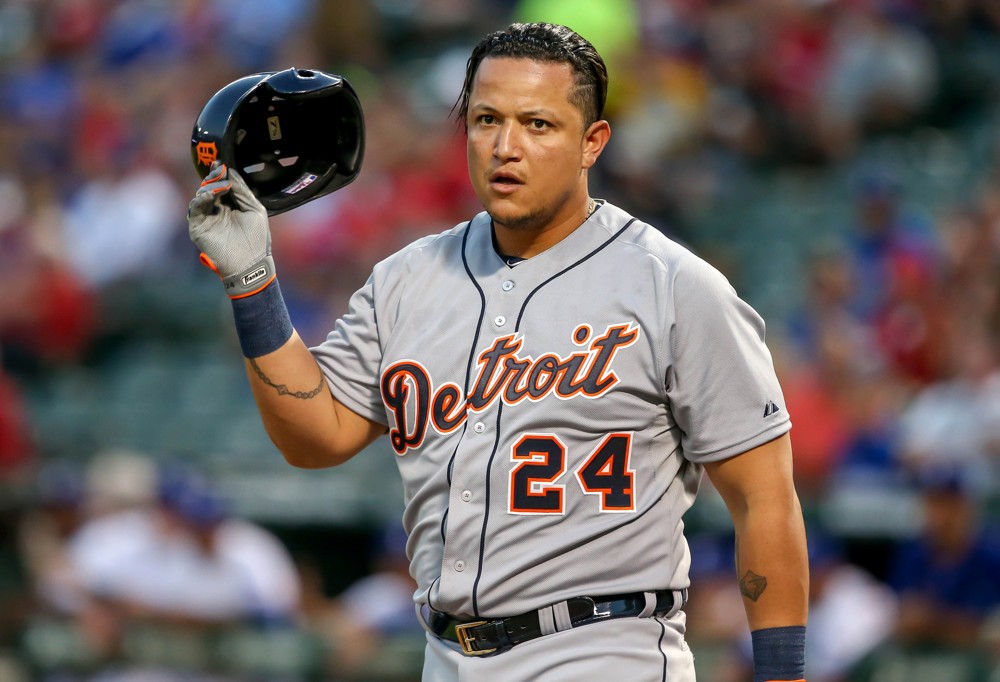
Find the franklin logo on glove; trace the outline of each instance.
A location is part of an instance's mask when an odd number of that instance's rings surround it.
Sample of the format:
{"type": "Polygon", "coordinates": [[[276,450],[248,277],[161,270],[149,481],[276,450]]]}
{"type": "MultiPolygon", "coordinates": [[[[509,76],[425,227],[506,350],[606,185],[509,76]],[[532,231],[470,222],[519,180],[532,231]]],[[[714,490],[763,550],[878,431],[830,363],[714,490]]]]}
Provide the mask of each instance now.
{"type": "Polygon", "coordinates": [[[253,283],[261,279],[267,275],[267,268],[262,266],[254,272],[243,277],[242,282],[244,286],[248,286],[253,283]]]}

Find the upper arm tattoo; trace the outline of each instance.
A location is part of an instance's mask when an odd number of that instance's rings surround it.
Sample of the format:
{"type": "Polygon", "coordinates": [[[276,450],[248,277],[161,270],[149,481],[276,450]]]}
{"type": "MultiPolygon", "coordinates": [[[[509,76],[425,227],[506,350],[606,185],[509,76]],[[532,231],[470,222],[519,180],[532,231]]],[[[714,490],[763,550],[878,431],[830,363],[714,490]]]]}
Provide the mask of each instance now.
{"type": "Polygon", "coordinates": [[[265,374],[253,358],[248,358],[249,363],[260,380],[266,385],[275,389],[279,395],[288,395],[294,398],[305,400],[318,396],[325,384],[325,378],[321,373],[319,384],[313,389],[309,391],[290,391],[285,384],[276,384],[265,374]]]}

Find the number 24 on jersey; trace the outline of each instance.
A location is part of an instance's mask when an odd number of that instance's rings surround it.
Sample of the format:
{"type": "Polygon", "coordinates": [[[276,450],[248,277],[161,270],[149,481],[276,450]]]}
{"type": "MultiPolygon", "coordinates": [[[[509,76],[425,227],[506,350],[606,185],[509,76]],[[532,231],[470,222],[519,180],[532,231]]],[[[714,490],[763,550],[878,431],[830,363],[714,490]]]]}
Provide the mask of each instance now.
{"type": "MultiPolygon", "coordinates": [[[[511,460],[517,465],[510,471],[508,509],[511,514],[562,514],[564,510],[565,485],[558,482],[566,472],[566,447],[557,436],[549,434],[529,434],[520,438],[511,449],[511,460]]],[[[595,496],[600,512],[635,512],[634,473],[630,467],[631,434],[616,433],[608,435],[575,472],[575,478],[583,493],[595,496]]]]}

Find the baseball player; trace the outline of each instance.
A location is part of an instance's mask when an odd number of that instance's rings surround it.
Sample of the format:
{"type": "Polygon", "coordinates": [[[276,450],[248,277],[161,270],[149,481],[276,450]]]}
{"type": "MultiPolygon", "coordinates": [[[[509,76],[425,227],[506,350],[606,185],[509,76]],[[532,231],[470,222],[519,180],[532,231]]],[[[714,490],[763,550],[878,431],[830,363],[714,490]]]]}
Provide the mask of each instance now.
{"type": "Polygon", "coordinates": [[[423,680],[645,680],[694,681],[693,657],[684,640],[689,554],[681,523],[705,470],[732,513],[736,534],[736,573],[753,637],[756,680],[802,680],[808,580],[802,516],[792,481],[788,415],[764,340],[764,323],[713,267],[624,210],[588,195],[588,174],[610,139],[610,126],[602,117],[607,89],[605,63],[589,42],[564,26],[516,23],[483,39],[472,52],[457,113],[466,130],[470,180],[485,211],[441,234],[422,238],[378,264],[323,344],[309,350],[294,331],[274,275],[266,213],[237,173],[217,163],[189,207],[190,236],[227,285],[253,392],[269,435],[290,464],[308,469],[338,465],[387,433],[402,477],[411,572],[418,584],[414,599],[428,633],[423,680]],[[240,275],[263,268],[271,275],[244,288],[240,275]]]}

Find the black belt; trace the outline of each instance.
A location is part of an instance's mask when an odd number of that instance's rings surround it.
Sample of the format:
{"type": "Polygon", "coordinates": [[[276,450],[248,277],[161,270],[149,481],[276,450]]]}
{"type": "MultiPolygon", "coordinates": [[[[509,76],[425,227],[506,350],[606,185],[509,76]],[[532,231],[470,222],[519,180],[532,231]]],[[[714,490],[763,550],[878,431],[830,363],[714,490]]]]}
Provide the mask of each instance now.
{"type": "MultiPolygon", "coordinates": [[[[597,597],[574,597],[565,601],[569,627],[558,627],[550,624],[547,631],[543,631],[538,611],[492,620],[464,621],[431,609],[425,619],[430,632],[442,639],[458,643],[465,655],[477,656],[506,651],[517,644],[537,638],[555,631],[613,619],[640,616],[647,608],[645,592],[597,597]]],[[[654,592],[656,599],[655,607],[650,615],[673,615],[686,601],[687,589],[678,591],[666,590],[654,592]]]]}

